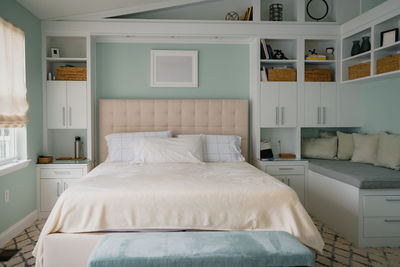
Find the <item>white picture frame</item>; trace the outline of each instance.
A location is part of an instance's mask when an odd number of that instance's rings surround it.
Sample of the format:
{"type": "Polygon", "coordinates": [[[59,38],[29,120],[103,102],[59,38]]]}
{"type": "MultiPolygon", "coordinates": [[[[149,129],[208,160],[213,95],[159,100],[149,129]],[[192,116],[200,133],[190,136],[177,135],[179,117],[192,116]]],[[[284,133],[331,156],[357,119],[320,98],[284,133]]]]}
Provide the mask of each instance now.
{"type": "Polygon", "coordinates": [[[150,87],[198,87],[198,51],[190,50],[151,50],[151,68],[150,87]]]}
{"type": "Polygon", "coordinates": [[[52,47],[51,50],[51,57],[54,58],[60,58],[60,50],[61,49],[52,47]]]}

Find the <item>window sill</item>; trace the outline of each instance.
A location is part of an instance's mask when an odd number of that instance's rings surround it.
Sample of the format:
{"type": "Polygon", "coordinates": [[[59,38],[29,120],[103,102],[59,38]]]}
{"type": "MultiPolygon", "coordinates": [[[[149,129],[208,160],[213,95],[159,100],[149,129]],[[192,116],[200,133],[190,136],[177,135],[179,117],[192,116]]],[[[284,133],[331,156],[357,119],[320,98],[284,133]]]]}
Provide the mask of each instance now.
{"type": "Polygon", "coordinates": [[[13,172],[19,170],[28,166],[31,160],[20,160],[18,161],[3,165],[0,166],[0,176],[2,176],[13,172]]]}

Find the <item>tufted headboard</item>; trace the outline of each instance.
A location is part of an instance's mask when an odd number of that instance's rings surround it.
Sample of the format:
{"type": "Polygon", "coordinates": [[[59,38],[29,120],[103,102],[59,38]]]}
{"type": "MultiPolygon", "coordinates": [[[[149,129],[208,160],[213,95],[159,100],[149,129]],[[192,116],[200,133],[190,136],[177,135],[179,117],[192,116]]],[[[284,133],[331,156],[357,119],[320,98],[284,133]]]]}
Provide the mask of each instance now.
{"type": "Polygon", "coordinates": [[[172,130],[174,135],[181,134],[214,134],[237,135],[242,137],[241,150],[243,155],[247,160],[248,148],[248,100],[240,99],[234,100],[182,99],[180,100],[174,99],[100,99],[99,115],[100,139],[100,162],[105,161],[107,154],[107,145],[104,137],[111,133],[130,132],[157,131],[172,130]]]}

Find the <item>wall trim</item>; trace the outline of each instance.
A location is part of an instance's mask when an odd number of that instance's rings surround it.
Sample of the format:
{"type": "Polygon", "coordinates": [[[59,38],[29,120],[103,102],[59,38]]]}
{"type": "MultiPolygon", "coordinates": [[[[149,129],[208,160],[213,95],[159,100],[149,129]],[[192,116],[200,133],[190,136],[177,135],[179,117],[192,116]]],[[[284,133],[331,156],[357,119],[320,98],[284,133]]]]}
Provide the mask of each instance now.
{"type": "Polygon", "coordinates": [[[35,210],[29,214],[25,217],[4,231],[0,233],[0,247],[2,247],[9,241],[13,238],[15,237],[26,228],[30,226],[37,220],[38,216],[38,212],[39,211],[35,210]]]}

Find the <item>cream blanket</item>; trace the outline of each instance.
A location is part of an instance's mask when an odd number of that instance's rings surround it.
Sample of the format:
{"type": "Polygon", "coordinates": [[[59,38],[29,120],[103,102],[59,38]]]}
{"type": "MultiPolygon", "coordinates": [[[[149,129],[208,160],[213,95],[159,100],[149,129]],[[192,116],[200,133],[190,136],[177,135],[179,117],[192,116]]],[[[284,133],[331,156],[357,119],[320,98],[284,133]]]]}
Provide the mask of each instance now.
{"type": "Polygon", "coordinates": [[[298,199],[294,191],[284,184],[245,162],[233,163],[174,163],[133,165],[126,163],[103,163],[93,170],[83,181],[68,189],[60,196],[45,224],[33,253],[37,261],[37,267],[40,267],[44,248],[43,243],[45,235],[58,232],[71,233],[103,231],[130,231],[148,229],[184,229],[207,230],[275,230],[286,231],[311,248],[321,251],[324,245],[323,241],[313,222],[298,199]]]}

